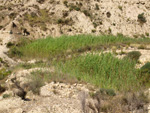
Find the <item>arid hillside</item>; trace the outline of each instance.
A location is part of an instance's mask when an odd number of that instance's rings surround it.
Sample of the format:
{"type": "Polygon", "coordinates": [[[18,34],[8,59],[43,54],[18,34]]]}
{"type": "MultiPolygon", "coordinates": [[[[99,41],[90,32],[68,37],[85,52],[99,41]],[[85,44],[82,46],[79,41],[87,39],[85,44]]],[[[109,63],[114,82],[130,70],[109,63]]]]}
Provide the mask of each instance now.
{"type": "Polygon", "coordinates": [[[150,113],[150,0],[0,0],[0,113],[150,113]]]}
{"type": "Polygon", "coordinates": [[[90,33],[99,34],[112,34],[114,35],[121,34],[136,38],[139,37],[148,37],[150,33],[150,4],[149,0],[0,0],[0,29],[13,33],[14,35],[19,37],[23,35],[28,36],[34,38],[40,38],[48,36],[72,35],[79,34],[92,34],[90,33]]]}

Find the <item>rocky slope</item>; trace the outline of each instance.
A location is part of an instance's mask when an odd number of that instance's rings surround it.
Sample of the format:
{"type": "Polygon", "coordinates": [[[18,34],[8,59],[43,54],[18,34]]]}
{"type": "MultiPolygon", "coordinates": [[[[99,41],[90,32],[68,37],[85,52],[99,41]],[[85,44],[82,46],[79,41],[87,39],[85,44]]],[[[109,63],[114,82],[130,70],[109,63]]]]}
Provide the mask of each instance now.
{"type": "MultiPolygon", "coordinates": [[[[142,99],[140,99],[144,96],[138,96],[137,94],[133,94],[123,95],[109,96],[104,93],[100,93],[98,89],[89,84],[85,84],[73,83],[75,84],[66,83],[54,82],[48,83],[40,88],[40,92],[39,95],[34,94],[30,89],[30,91],[26,88],[24,87],[28,87],[27,84],[29,85],[29,77],[31,72],[39,70],[38,68],[34,68],[34,69],[23,70],[19,70],[15,73],[11,74],[9,78],[6,82],[8,89],[2,94],[4,95],[0,95],[0,112],[5,113],[58,113],[108,113],[106,112],[115,113],[128,113],[132,112],[139,113],[147,113],[148,111],[148,104],[142,103],[145,101],[142,99]],[[26,98],[25,100],[20,98],[22,96],[18,95],[20,92],[16,85],[12,80],[14,80],[18,81],[20,87],[24,88],[26,92],[26,98]],[[122,105],[124,101],[125,98],[128,103],[128,105],[122,105]],[[109,109],[110,107],[110,111],[106,111],[107,106],[109,109]],[[103,112],[99,111],[100,107],[103,112]]],[[[49,68],[50,69],[45,69],[50,72],[54,71],[53,69],[49,68]]],[[[149,93],[150,92],[145,92],[145,94],[149,93]]]]}
{"type": "Polygon", "coordinates": [[[2,15],[0,18],[0,28],[7,31],[11,31],[15,36],[19,37],[23,36],[28,36],[34,38],[40,38],[48,36],[59,36],[63,34],[69,35],[89,33],[102,34],[113,34],[115,35],[119,33],[129,36],[134,37],[148,37],[150,33],[150,2],[147,0],[90,0],[0,0],[0,14],[2,15]]]}

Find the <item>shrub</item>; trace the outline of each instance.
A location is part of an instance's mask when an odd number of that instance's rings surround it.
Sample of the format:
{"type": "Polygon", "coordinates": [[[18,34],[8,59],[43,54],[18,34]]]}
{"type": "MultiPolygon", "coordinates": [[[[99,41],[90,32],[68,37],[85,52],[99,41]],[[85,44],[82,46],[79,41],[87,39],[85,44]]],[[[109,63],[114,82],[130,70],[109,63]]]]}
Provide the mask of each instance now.
{"type": "Polygon", "coordinates": [[[63,20],[62,19],[58,19],[57,22],[59,24],[63,23],[63,20]]]}
{"type": "Polygon", "coordinates": [[[118,6],[118,7],[122,12],[122,9],[123,11],[122,6],[118,6]]]}
{"type": "Polygon", "coordinates": [[[141,74],[140,75],[141,83],[145,85],[146,87],[148,84],[148,88],[150,84],[149,82],[150,74],[150,62],[147,63],[143,66],[140,68],[141,74]]]}
{"type": "Polygon", "coordinates": [[[57,24],[61,24],[72,25],[73,22],[72,19],[68,19],[70,18],[66,19],[59,19],[57,20],[57,24]]]}
{"type": "Polygon", "coordinates": [[[148,37],[149,37],[149,33],[147,32],[144,34],[148,37]]]}
{"type": "Polygon", "coordinates": [[[71,5],[69,9],[71,12],[73,10],[80,11],[80,7],[73,5],[71,5]]]}
{"type": "Polygon", "coordinates": [[[141,23],[146,23],[147,21],[144,15],[144,13],[142,13],[138,15],[138,21],[141,23]]]}
{"type": "Polygon", "coordinates": [[[33,42],[28,38],[19,38],[17,41],[18,42],[14,45],[21,47],[19,46],[23,46],[31,42],[33,42]]]}
{"type": "Polygon", "coordinates": [[[142,65],[141,70],[143,72],[150,73],[150,62],[146,63],[143,67],[142,65]]]}
{"type": "Polygon", "coordinates": [[[51,76],[50,73],[50,72],[38,70],[36,71],[31,72],[31,76],[30,74],[29,79],[32,81],[29,81],[29,89],[35,94],[39,94],[40,93],[40,89],[45,83],[45,82],[49,81],[51,76]]]}
{"type": "Polygon", "coordinates": [[[0,56],[0,63],[3,63],[3,60],[0,56]]]}
{"type": "Polygon", "coordinates": [[[8,42],[6,46],[9,48],[15,45],[13,44],[15,43],[10,42],[8,42]]]}
{"type": "Polygon", "coordinates": [[[44,84],[43,80],[38,76],[36,75],[32,75],[31,77],[31,81],[29,83],[29,89],[35,94],[39,94],[40,93],[40,89],[44,84]]]}
{"type": "Polygon", "coordinates": [[[97,23],[93,22],[94,28],[96,28],[98,26],[97,23]]]}
{"type": "Polygon", "coordinates": [[[96,31],[96,29],[92,29],[92,33],[95,33],[96,31]]]}
{"type": "Polygon", "coordinates": [[[108,30],[109,35],[110,34],[112,33],[112,29],[110,27],[108,30]]]}
{"type": "Polygon", "coordinates": [[[87,16],[91,17],[91,13],[90,15],[89,11],[85,10],[82,12],[87,16]]]}
{"type": "Polygon", "coordinates": [[[38,2],[42,4],[42,2],[43,4],[45,0],[35,0],[38,2]]]}
{"type": "Polygon", "coordinates": [[[12,13],[8,16],[12,19],[14,19],[17,15],[17,13],[12,13]]]}
{"type": "Polygon", "coordinates": [[[107,12],[106,15],[109,19],[111,17],[111,13],[109,12],[107,12]]]}
{"type": "Polygon", "coordinates": [[[11,71],[4,68],[3,68],[1,69],[0,70],[0,80],[4,79],[6,77],[10,74],[11,74],[11,71]]]}
{"type": "Polygon", "coordinates": [[[94,9],[99,10],[99,8],[98,4],[94,5],[97,7],[94,9]]]}
{"type": "Polygon", "coordinates": [[[12,95],[8,94],[5,94],[4,93],[3,98],[8,98],[12,95]]]}
{"type": "Polygon", "coordinates": [[[114,90],[112,89],[100,89],[100,91],[102,94],[106,94],[110,96],[115,96],[116,94],[114,90]]]}
{"type": "Polygon", "coordinates": [[[65,1],[63,2],[66,7],[68,7],[68,1],[65,1]]]}
{"type": "Polygon", "coordinates": [[[42,24],[40,25],[42,30],[45,31],[47,30],[46,24],[42,24]]]}
{"type": "Polygon", "coordinates": [[[32,65],[30,64],[25,63],[27,64],[22,64],[21,66],[26,69],[31,69],[32,67],[32,65]]]}
{"type": "Polygon", "coordinates": [[[132,60],[138,61],[138,60],[141,55],[142,54],[138,51],[131,51],[133,52],[129,52],[126,57],[132,60]]]}
{"type": "Polygon", "coordinates": [[[11,48],[8,54],[12,57],[16,57],[14,56],[21,57],[23,55],[21,51],[18,51],[20,50],[16,47],[12,47],[14,48],[11,48]]]}

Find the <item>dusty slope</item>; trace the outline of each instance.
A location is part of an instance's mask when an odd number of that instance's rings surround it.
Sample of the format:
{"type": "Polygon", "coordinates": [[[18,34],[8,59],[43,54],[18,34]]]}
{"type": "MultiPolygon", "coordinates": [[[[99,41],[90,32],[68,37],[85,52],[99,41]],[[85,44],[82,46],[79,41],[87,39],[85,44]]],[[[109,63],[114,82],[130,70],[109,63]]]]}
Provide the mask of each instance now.
{"type": "Polygon", "coordinates": [[[9,63],[9,65],[12,65],[16,62],[14,61],[5,54],[7,53],[9,49],[6,47],[7,43],[11,41],[13,39],[12,35],[9,34],[9,32],[4,32],[0,30],[0,38],[1,42],[0,47],[0,58],[1,58],[9,63]]]}
{"type": "Polygon", "coordinates": [[[112,34],[116,35],[117,33],[121,33],[125,35],[136,37],[140,36],[144,37],[148,37],[150,33],[150,1],[148,0],[91,0],[44,0],[40,1],[36,0],[0,0],[0,14],[3,15],[0,19],[0,26],[4,29],[7,24],[13,22],[18,26],[15,28],[11,28],[15,34],[13,35],[22,36],[24,31],[29,31],[24,35],[28,35],[34,38],[39,38],[47,36],[58,36],[64,34],[70,35],[77,34],[85,33],[108,34],[112,34]],[[138,20],[138,14],[140,17],[138,20]],[[143,15],[139,14],[145,13],[143,15]]]}

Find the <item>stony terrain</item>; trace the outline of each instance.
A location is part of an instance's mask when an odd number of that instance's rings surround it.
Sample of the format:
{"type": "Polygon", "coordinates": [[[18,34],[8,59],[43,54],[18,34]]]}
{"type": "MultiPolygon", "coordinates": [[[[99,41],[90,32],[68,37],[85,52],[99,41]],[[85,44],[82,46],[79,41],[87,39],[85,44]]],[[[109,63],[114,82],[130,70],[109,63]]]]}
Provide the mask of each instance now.
{"type": "Polygon", "coordinates": [[[48,36],[59,36],[63,34],[69,35],[80,34],[94,33],[95,34],[113,34],[115,35],[120,33],[128,36],[137,38],[138,37],[148,37],[150,33],[150,7],[150,2],[147,0],[89,0],[45,0],[0,0],[0,14],[2,15],[0,19],[0,29],[10,31],[12,31],[15,36],[28,36],[34,38],[40,38],[48,36]],[[12,24],[8,27],[5,27],[9,24],[12,24]]]}

